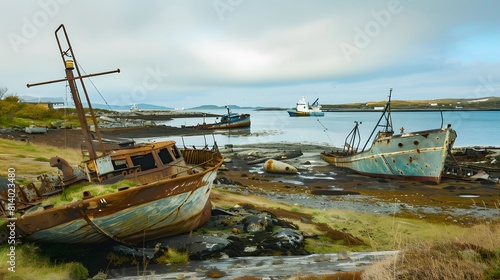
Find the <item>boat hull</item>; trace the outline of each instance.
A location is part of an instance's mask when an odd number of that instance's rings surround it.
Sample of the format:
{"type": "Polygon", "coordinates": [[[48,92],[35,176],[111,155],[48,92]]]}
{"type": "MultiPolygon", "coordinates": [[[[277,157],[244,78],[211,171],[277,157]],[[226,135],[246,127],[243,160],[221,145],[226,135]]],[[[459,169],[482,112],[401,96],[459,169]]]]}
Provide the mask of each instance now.
{"type": "Polygon", "coordinates": [[[223,121],[214,123],[208,123],[198,124],[194,126],[181,126],[184,128],[190,128],[204,130],[228,129],[249,128],[251,125],[251,121],[250,114],[243,114],[237,116],[239,117],[227,118],[223,121]]]}
{"type": "Polygon", "coordinates": [[[222,159],[203,171],[187,176],[183,176],[171,179],[165,179],[121,190],[114,193],[95,197],[83,194],[82,199],[62,206],[42,210],[28,211],[16,220],[17,233],[28,240],[46,243],[60,243],[89,244],[102,243],[111,241],[134,245],[144,241],[171,236],[191,231],[201,226],[211,217],[211,205],[209,199],[210,192],[219,167],[222,163],[222,159]]]}
{"type": "Polygon", "coordinates": [[[123,243],[135,244],[142,241],[171,236],[191,231],[204,224],[210,216],[211,209],[209,200],[209,196],[212,183],[216,176],[216,171],[212,170],[199,178],[190,178],[190,180],[169,180],[169,182],[159,182],[150,186],[140,186],[111,195],[83,200],[63,207],[44,210],[40,213],[29,214],[21,216],[16,222],[17,229],[28,240],[46,243],[102,243],[108,241],[117,241],[123,243]],[[200,185],[191,191],[174,191],[178,189],[182,189],[192,185],[200,185]],[[155,200],[147,198],[155,196],[155,200]]]}
{"type": "Polygon", "coordinates": [[[381,177],[408,180],[423,181],[431,181],[440,183],[445,161],[449,150],[452,146],[456,137],[456,132],[450,128],[445,128],[384,137],[376,139],[369,150],[349,155],[345,155],[335,152],[325,152],[321,153],[321,157],[326,161],[332,165],[351,169],[361,174],[376,177],[381,177]]]}
{"type": "Polygon", "coordinates": [[[248,115],[236,121],[234,121],[226,123],[224,122],[216,123],[209,125],[208,125],[206,129],[226,129],[243,128],[247,128],[251,126],[251,122],[250,115],[248,115]]]}
{"type": "Polygon", "coordinates": [[[320,111],[311,111],[305,112],[294,110],[287,110],[289,116],[294,117],[298,117],[305,116],[303,117],[314,116],[324,116],[324,112],[320,111]]]}

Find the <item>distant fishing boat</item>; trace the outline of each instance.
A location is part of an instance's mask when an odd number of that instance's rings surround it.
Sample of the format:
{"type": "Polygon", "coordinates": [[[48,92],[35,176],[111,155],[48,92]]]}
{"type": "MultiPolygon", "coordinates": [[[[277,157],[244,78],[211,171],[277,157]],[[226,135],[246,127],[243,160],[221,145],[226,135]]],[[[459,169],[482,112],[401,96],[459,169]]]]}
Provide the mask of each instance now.
{"type": "Polygon", "coordinates": [[[324,116],[324,112],[321,111],[321,105],[318,103],[319,99],[318,97],[312,104],[307,103],[304,96],[296,103],[296,107],[293,109],[287,110],[287,111],[291,117],[304,116],[324,116]]]}
{"type": "Polygon", "coordinates": [[[135,112],[139,111],[139,107],[135,104],[133,104],[130,109],[131,112],[135,112]]]}
{"type": "MultiPolygon", "coordinates": [[[[82,76],[79,69],[64,26],[62,24],[56,31],[56,38],[66,71],[66,79],[28,85],[28,87],[62,81],[68,82],[77,111],[89,158],[82,163],[81,177],[62,157],[51,157],[50,166],[59,168],[62,174],[61,180],[54,182],[43,176],[39,187],[32,183],[25,186],[8,186],[16,191],[15,208],[16,212],[4,201],[11,201],[11,191],[6,189],[0,189],[0,208],[7,218],[15,217],[15,236],[42,243],[101,243],[113,241],[130,245],[139,244],[145,240],[152,240],[189,232],[203,225],[211,217],[211,204],[209,198],[217,172],[224,160],[215,143],[212,149],[207,147],[202,149],[190,148],[179,149],[173,141],[169,140],[117,148],[110,151],[105,149],[97,125],[95,127],[101,149],[97,152],[93,142],[77,86],[77,81],[81,82],[84,95],[88,98],[83,82],[83,78],[117,72],[120,70],[82,76]],[[59,35],[61,28],[66,38],[66,45],[62,46],[59,35]],[[77,70],[78,76],[74,76],[73,69],[77,70]],[[81,182],[87,180],[87,184],[81,182]]],[[[96,125],[96,119],[89,101],[89,109],[92,120],[96,125]]]]}
{"type": "Polygon", "coordinates": [[[208,123],[203,122],[202,124],[198,124],[194,126],[181,126],[184,128],[204,129],[208,130],[221,129],[247,128],[251,126],[250,114],[240,114],[231,112],[228,106],[226,106],[227,114],[222,115],[219,121],[212,123],[208,123]]]}
{"type": "Polygon", "coordinates": [[[361,174],[376,177],[421,181],[432,181],[440,184],[446,158],[451,150],[457,135],[450,125],[444,128],[406,133],[402,130],[401,134],[395,135],[393,130],[390,105],[392,90],[390,88],[389,99],[379,120],[363,148],[359,150],[360,139],[359,128],[359,123],[355,121],[355,126],[347,137],[342,151],[326,151],[320,154],[322,159],[335,166],[349,168],[361,174]],[[384,127],[377,134],[369,149],[365,149],[378,127],[384,127]],[[380,123],[384,118],[385,124],[380,123]]]}

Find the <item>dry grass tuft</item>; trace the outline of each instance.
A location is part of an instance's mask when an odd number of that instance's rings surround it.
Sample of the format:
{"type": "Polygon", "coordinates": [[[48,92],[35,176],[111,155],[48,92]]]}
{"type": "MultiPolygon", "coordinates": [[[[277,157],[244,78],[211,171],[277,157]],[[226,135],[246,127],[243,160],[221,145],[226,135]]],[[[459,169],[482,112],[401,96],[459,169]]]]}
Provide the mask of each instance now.
{"type": "Polygon", "coordinates": [[[333,274],[319,275],[299,275],[292,278],[290,279],[297,280],[360,280],[361,278],[361,272],[357,271],[352,271],[348,272],[338,272],[333,274]]]}
{"type": "Polygon", "coordinates": [[[416,243],[409,245],[407,249],[402,250],[400,254],[375,263],[365,269],[362,275],[362,279],[440,279],[497,279],[500,275],[500,242],[498,238],[500,235],[500,224],[482,224],[474,227],[475,234],[464,235],[461,240],[446,240],[436,241],[431,243],[425,242],[416,243]]]}

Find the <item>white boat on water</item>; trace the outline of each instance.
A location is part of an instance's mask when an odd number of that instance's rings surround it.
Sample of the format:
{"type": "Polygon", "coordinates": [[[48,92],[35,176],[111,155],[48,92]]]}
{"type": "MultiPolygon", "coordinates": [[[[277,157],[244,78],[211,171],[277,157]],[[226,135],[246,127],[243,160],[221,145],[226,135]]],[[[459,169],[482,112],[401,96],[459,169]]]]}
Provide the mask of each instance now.
{"type": "Polygon", "coordinates": [[[297,103],[295,109],[291,109],[287,111],[291,117],[304,116],[324,116],[324,112],[322,112],[321,107],[321,106],[318,102],[319,98],[318,98],[311,104],[307,103],[306,101],[304,95],[297,103]]]}

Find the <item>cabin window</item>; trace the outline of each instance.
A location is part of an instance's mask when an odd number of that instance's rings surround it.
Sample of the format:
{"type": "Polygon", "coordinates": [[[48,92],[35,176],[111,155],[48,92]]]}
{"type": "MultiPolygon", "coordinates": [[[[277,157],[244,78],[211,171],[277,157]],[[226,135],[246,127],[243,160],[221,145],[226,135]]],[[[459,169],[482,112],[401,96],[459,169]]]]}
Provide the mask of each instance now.
{"type": "Polygon", "coordinates": [[[167,164],[173,161],[174,159],[167,148],[164,148],[160,150],[158,154],[163,164],[167,164]]]}
{"type": "Polygon", "coordinates": [[[141,170],[143,171],[151,169],[156,168],[156,163],[154,158],[152,154],[150,153],[148,154],[133,156],[131,157],[132,163],[133,161],[134,166],[140,165],[141,166],[141,170]]]}
{"type": "Polygon", "coordinates": [[[114,160],[113,159],[112,164],[114,168],[114,170],[123,169],[128,168],[127,163],[125,159],[117,159],[119,160],[114,160]]]}
{"type": "Polygon", "coordinates": [[[174,155],[174,156],[176,159],[181,158],[182,158],[181,152],[180,152],[176,146],[174,146],[172,147],[172,151],[174,155]]]}

